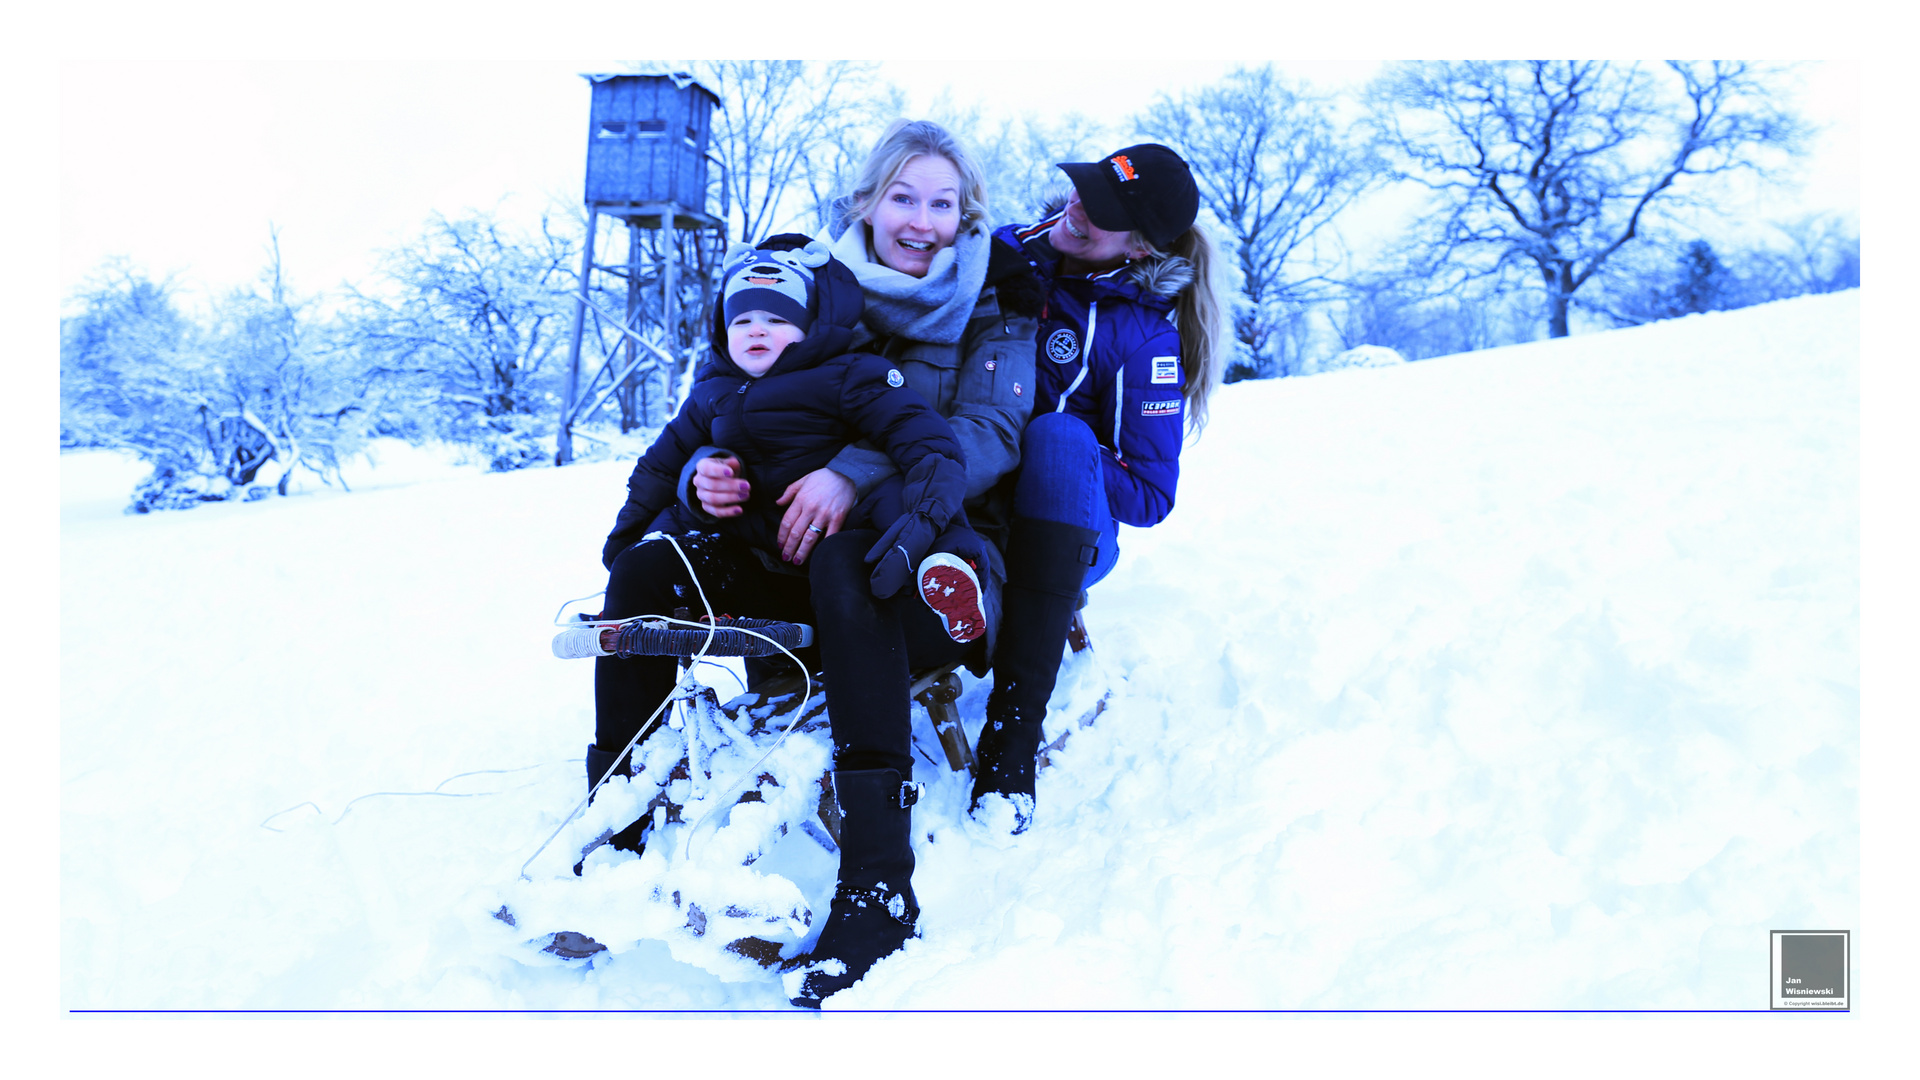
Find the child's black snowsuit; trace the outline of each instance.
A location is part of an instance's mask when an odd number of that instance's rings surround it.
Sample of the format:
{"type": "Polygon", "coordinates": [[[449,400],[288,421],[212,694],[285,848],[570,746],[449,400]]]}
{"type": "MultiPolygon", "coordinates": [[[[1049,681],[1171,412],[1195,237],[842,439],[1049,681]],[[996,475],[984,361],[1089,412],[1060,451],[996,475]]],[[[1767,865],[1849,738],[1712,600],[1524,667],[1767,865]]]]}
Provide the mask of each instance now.
{"type": "MultiPolygon", "coordinates": [[[[603,563],[611,569],[618,555],[649,532],[710,532],[740,540],[769,557],[768,568],[779,570],[777,533],[784,509],[775,502],[791,483],[826,465],[844,446],[865,439],[888,454],[901,471],[900,483],[879,486],[854,507],[843,527],[888,529],[904,516],[920,516],[900,537],[908,564],[897,577],[902,583],[921,557],[934,548],[965,554],[984,544],[968,530],[961,506],[967,492],[962,451],[949,424],[909,387],[892,363],[871,354],[847,352],[865,303],[857,279],[842,263],[833,259],[813,270],[818,312],[803,341],[788,346],[760,378],[749,377],[728,355],[725,319],[716,305],[711,333],[711,354],[681,410],[637,464],[628,482],[629,495],[603,548],[603,563]],[[740,458],[751,493],[742,515],[715,519],[702,512],[690,488],[694,465],[719,448],[740,458]]],[[[759,246],[770,252],[790,251],[807,239],[789,234],[771,238],[759,246]]]]}
{"type": "MultiPolygon", "coordinates": [[[[879,486],[854,508],[846,527],[885,530],[904,521],[920,536],[892,536],[887,543],[904,542],[902,583],[928,551],[982,552],[987,542],[967,527],[961,507],[967,490],[961,449],[949,425],[878,356],[846,352],[865,303],[857,281],[844,265],[834,260],[814,269],[817,311],[805,339],[788,347],[764,376],[751,379],[727,355],[724,317],[715,311],[711,354],[684,406],[636,465],[628,482],[629,496],[604,547],[603,560],[611,572],[602,617],[613,619],[696,606],[699,593],[676,552],[666,545],[638,543],[650,531],[674,533],[716,613],[815,622],[807,572],[780,564],[775,540],[783,509],[774,502],[790,483],[825,464],[847,444],[866,437],[891,455],[904,476],[879,486]],[[723,448],[741,458],[752,492],[743,514],[721,520],[703,514],[690,490],[693,463],[702,448],[723,448]]],[[[677,682],[673,658],[598,658],[595,671],[596,737],[590,752],[590,784],[610,767],[641,724],[677,682]]],[[[806,238],[786,236],[763,242],[762,247],[803,245],[806,238]]],[[[847,532],[864,550],[878,538],[874,532],[847,532]]],[[[910,759],[886,758],[891,767],[911,769],[910,759]]],[[[838,692],[849,696],[861,689],[856,681],[838,692]]],[[[878,592],[877,570],[867,583],[878,592]]]]}

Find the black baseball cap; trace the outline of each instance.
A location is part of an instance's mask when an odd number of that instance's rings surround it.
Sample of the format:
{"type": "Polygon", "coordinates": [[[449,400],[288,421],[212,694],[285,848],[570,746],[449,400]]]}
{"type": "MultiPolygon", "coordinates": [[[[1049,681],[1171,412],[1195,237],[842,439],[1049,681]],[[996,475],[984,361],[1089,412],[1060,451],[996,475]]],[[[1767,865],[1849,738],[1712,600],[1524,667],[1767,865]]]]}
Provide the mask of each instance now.
{"type": "Polygon", "coordinates": [[[1192,227],[1198,213],[1199,195],[1188,164],[1173,149],[1154,142],[1126,147],[1095,163],[1057,163],[1070,178],[1093,225],[1111,232],[1138,231],[1158,248],[1164,248],[1192,227]]]}

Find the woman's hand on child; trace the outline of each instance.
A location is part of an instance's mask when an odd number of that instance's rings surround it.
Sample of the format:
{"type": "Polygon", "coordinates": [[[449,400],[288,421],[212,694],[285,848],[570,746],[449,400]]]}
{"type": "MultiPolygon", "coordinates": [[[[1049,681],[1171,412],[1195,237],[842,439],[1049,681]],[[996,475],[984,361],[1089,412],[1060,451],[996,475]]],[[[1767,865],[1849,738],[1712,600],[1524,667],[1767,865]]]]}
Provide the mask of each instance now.
{"type": "Polygon", "coordinates": [[[750,484],[738,475],[741,464],[738,458],[715,454],[701,460],[695,466],[693,484],[703,510],[713,517],[722,518],[737,516],[742,513],[750,494],[750,484]]]}
{"type": "Polygon", "coordinates": [[[783,560],[797,565],[805,562],[815,544],[826,536],[840,531],[855,501],[855,489],[851,480],[830,468],[822,467],[791,483],[775,504],[788,507],[782,519],[777,538],[783,560]]]}

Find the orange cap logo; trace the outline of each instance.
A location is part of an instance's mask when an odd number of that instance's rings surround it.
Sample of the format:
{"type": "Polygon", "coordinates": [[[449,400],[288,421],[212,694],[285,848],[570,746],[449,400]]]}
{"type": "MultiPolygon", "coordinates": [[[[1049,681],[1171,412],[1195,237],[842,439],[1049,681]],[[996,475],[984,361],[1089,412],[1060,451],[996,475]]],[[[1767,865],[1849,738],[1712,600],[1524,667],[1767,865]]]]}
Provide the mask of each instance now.
{"type": "Polygon", "coordinates": [[[1129,159],[1124,155],[1116,155],[1108,160],[1117,174],[1123,182],[1136,179],[1137,175],[1129,159]]]}

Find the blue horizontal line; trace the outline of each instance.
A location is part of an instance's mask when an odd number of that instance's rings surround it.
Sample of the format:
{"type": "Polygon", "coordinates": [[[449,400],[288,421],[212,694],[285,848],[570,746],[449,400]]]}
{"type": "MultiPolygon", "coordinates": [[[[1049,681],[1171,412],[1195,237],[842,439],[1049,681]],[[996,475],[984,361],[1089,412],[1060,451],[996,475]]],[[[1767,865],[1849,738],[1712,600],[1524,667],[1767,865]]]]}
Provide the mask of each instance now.
{"type": "MultiPolygon", "coordinates": [[[[1152,1015],[1221,1014],[1279,1015],[1332,1014],[1744,1014],[1849,1013],[1850,1009],[1385,1009],[1069,1009],[1029,1009],[937,1008],[933,1009],[869,1009],[828,1011],[870,1014],[1148,1014],[1152,1015]]],[[[71,1009],[72,1014],[557,1014],[769,1014],[815,1015],[814,1011],[794,1008],[744,1009],[274,1009],[144,1009],[71,1009]]]]}

